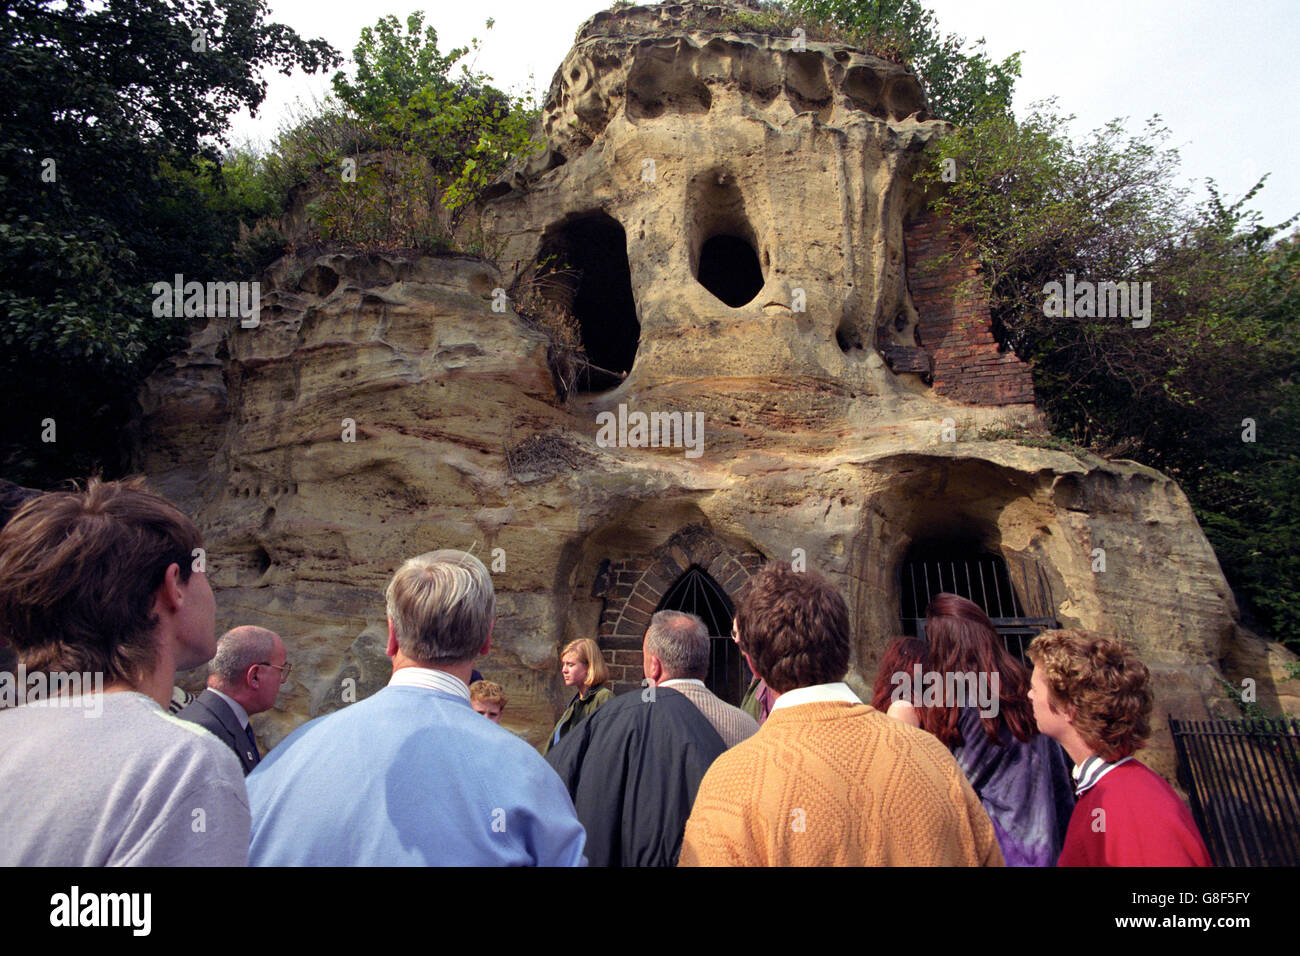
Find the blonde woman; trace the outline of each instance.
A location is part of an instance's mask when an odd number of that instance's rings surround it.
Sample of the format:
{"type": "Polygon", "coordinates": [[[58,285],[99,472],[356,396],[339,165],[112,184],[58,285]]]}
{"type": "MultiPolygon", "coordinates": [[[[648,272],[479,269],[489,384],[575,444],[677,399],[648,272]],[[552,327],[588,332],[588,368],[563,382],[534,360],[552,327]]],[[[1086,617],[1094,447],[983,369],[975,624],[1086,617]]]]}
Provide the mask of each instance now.
{"type": "Polygon", "coordinates": [[[595,641],[588,638],[572,641],[561,652],[561,669],[565,685],[575,689],[576,693],[558,722],[542,751],[544,755],[561,740],[567,733],[587,716],[614,698],[613,691],[606,686],[611,676],[595,641]]]}

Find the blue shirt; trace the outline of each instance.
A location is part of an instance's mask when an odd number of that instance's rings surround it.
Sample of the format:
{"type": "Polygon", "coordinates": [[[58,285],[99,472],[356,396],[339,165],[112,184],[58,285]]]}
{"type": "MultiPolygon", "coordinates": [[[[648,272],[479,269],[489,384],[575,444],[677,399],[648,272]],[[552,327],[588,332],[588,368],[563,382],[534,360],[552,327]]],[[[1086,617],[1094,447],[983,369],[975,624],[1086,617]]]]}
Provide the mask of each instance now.
{"type": "Polygon", "coordinates": [[[505,865],[584,866],[585,833],[562,781],[533,747],[474,711],[465,698],[422,686],[389,686],[367,699],[305,724],[269,753],[247,779],[252,825],[249,860],[251,865],[387,866],[400,865],[500,866],[505,865]]]}

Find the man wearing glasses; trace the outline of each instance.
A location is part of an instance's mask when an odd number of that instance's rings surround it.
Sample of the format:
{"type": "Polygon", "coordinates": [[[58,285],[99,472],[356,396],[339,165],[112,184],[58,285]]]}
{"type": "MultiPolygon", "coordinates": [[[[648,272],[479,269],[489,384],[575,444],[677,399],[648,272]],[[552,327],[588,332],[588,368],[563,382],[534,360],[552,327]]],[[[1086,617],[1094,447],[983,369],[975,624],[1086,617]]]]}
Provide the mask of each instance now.
{"type": "Polygon", "coordinates": [[[274,705],[278,691],[290,674],[286,649],[279,636],[270,630],[252,626],[241,626],[228,631],[218,642],[216,654],[211,663],[207,689],[177,716],[204,727],[232,749],[239,759],[246,776],[260,762],[260,755],[250,723],[251,716],[269,709],[274,705]]]}

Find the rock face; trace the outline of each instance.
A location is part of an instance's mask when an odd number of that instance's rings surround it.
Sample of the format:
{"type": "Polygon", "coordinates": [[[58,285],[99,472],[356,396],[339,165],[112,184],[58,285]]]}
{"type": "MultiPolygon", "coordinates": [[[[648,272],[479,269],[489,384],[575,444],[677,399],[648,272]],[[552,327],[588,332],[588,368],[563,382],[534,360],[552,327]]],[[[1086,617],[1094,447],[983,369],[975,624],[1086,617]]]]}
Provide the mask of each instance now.
{"type": "Polygon", "coordinates": [[[601,408],[624,400],[707,412],[711,420],[744,430],[774,430],[809,447],[829,448],[846,420],[862,416],[891,418],[911,393],[872,347],[879,336],[914,347],[916,316],[904,279],[904,213],[919,152],[944,126],[926,117],[922,92],[914,76],[899,66],[842,46],[728,31],[718,26],[726,5],[684,4],[630,10],[589,20],[555,76],[543,115],[549,150],[533,172],[516,178],[516,191],[487,205],[484,223],[504,244],[499,260],[525,271],[552,254],[593,272],[604,266],[586,247],[588,237],[624,247],[636,314],[592,316],[591,324],[613,325],[591,351],[597,364],[628,373],[624,386],[607,394],[601,408]],[[635,364],[603,344],[607,334],[634,343],[635,364]],[[720,298],[708,285],[728,290],[720,298]]]}
{"type": "MultiPolygon", "coordinates": [[[[622,688],[640,681],[640,635],[657,606],[688,606],[685,582],[704,582],[694,600],[724,610],[764,560],[800,560],[834,580],[850,603],[856,640],[850,682],[868,696],[881,651],[916,613],[916,573],[948,561],[1006,591],[1004,615],[1116,633],[1133,641],[1157,677],[1157,734],[1148,759],[1168,776],[1174,764],[1164,716],[1198,717],[1223,706],[1219,665],[1242,637],[1230,591],[1180,489],[1167,477],[1139,465],[980,437],[1032,431],[1039,418],[1020,385],[996,384],[1021,373],[1008,353],[967,361],[946,342],[967,326],[987,337],[987,311],[954,289],[942,323],[930,282],[918,313],[912,290],[922,284],[903,238],[920,202],[910,182],[920,149],[939,133],[913,76],[897,65],[833,44],[741,33],[725,26],[728,5],[683,4],[602,14],[585,24],[554,80],[545,111],[546,153],[494,189],[481,223],[500,251],[495,261],[340,254],[279,261],[264,278],[260,326],[219,318],[196,328],[190,348],[156,372],[146,388],[141,468],[203,527],[221,628],[249,622],[277,629],[289,647],[295,673],[276,709],[256,722],[268,745],[302,721],[368,694],[386,682],[384,584],[405,557],[446,546],[475,551],[493,571],[500,615],[483,673],[507,687],[506,725],[538,742],[564,705],[556,649],[575,637],[598,637],[622,688]],[[574,313],[591,369],[558,387],[551,341],[505,299],[536,282],[539,270],[560,276],[538,294],[574,313]],[[664,441],[643,448],[635,413],[657,413],[664,441]],[[962,404],[962,375],[991,404],[962,404]]],[[[1262,655],[1235,654],[1238,670],[1262,655]]]]}

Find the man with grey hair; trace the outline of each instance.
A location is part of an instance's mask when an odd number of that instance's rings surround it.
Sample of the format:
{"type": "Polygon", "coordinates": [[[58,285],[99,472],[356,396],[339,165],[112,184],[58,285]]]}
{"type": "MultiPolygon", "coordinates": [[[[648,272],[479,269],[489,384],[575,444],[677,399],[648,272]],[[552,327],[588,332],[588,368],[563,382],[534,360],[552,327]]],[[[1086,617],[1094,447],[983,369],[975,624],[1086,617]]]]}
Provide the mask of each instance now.
{"type": "Polygon", "coordinates": [[[712,724],[729,748],[758,732],[758,723],[752,716],[720,699],[708,689],[704,682],[709,664],[710,639],[706,626],[697,615],[679,611],[660,611],[653,615],[643,643],[643,670],[646,681],[658,687],[670,687],[686,696],[712,724]]]}
{"type": "Polygon", "coordinates": [[[286,649],[280,637],[270,630],[253,626],[240,626],[230,630],[218,640],[216,654],[211,663],[207,689],[177,715],[182,719],[190,721],[203,727],[232,749],[240,761],[245,775],[249,774],[261,760],[250,721],[250,717],[273,707],[281,686],[291,672],[286,649]]]}
{"type": "Polygon", "coordinates": [[[475,658],[489,652],[495,613],[494,592],[487,570],[477,558],[459,551],[441,550],[410,559],[398,569],[387,589],[388,651],[394,672],[387,686],[371,697],[314,720],[294,732],[261,763],[247,780],[253,823],[249,858],[252,865],[454,865],[582,865],[585,834],[563,784],[532,746],[472,710],[468,687],[475,658]]]}

